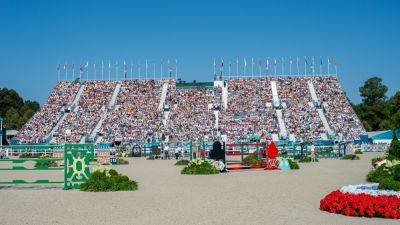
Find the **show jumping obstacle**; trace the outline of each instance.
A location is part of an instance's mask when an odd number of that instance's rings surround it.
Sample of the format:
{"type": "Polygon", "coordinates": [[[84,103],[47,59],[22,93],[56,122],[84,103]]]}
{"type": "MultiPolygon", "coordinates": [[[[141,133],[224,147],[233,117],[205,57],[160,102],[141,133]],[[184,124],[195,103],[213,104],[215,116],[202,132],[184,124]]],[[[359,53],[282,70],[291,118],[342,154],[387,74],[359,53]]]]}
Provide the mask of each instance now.
{"type": "Polygon", "coordinates": [[[91,175],[89,166],[90,162],[94,157],[94,148],[93,144],[65,144],[63,158],[45,158],[41,159],[35,158],[7,159],[0,160],[0,165],[3,163],[12,163],[11,167],[0,167],[0,171],[50,171],[55,170],[64,171],[64,180],[53,180],[51,181],[45,178],[34,181],[28,181],[21,179],[14,179],[10,181],[0,181],[0,185],[22,185],[26,184],[33,185],[56,184],[64,184],[64,189],[78,189],[81,183],[85,182],[91,175]],[[49,161],[54,161],[58,163],[63,163],[62,167],[57,166],[57,167],[42,166],[36,167],[29,167],[24,164],[27,162],[32,162],[36,163],[41,162],[47,162],[49,161]]]}

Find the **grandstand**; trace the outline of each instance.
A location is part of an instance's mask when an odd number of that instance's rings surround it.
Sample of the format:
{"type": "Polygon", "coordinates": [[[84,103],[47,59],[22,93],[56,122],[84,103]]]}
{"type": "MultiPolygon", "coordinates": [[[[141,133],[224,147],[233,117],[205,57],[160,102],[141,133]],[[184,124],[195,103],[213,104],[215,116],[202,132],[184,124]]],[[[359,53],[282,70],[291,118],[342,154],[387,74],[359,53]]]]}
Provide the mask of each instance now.
{"type": "Polygon", "coordinates": [[[65,142],[78,143],[92,142],[99,143],[154,141],[166,140],[175,141],[196,141],[209,140],[218,135],[222,135],[229,141],[245,141],[257,135],[261,140],[280,140],[303,141],[326,140],[357,140],[365,131],[350,105],[339,83],[337,76],[266,76],[254,78],[238,78],[217,79],[213,82],[195,83],[177,83],[174,79],[146,80],[140,79],[116,81],[107,80],[90,81],[58,82],[40,111],[34,115],[15,137],[15,141],[21,143],[61,143],[65,142]]]}

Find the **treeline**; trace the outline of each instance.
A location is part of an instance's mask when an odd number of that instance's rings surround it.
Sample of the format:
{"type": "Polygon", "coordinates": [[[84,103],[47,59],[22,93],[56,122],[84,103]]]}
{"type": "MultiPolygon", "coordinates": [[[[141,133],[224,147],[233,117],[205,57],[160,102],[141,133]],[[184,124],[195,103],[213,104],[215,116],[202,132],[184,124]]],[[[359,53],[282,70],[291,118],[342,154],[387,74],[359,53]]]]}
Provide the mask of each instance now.
{"type": "Polygon", "coordinates": [[[378,77],[373,77],[365,81],[364,85],[359,88],[360,95],[362,98],[362,103],[354,105],[352,105],[356,113],[362,122],[364,126],[367,131],[372,131],[392,129],[400,129],[400,91],[397,91],[394,95],[389,98],[386,95],[388,87],[382,83],[382,79],[378,77]]]}
{"type": "Polygon", "coordinates": [[[14,129],[18,130],[37,112],[40,108],[39,102],[27,100],[25,102],[14,89],[0,88],[0,116],[4,119],[3,124],[6,129],[14,129]]]}

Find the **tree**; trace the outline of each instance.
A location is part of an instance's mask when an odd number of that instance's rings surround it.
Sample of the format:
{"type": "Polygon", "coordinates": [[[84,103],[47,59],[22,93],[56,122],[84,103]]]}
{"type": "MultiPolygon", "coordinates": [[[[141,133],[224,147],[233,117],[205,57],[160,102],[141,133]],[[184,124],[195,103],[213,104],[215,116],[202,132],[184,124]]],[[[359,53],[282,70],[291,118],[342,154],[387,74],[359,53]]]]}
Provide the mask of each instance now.
{"type": "Polygon", "coordinates": [[[396,129],[400,129],[400,109],[391,117],[390,122],[391,120],[391,126],[396,129]]]}
{"type": "Polygon", "coordinates": [[[400,110],[400,91],[398,91],[390,98],[389,103],[389,107],[392,114],[394,114],[400,110]]]}
{"type": "Polygon", "coordinates": [[[386,99],[386,93],[388,89],[387,86],[382,83],[382,79],[378,77],[372,77],[367,80],[362,87],[359,88],[360,94],[363,98],[362,102],[368,105],[372,105],[376,103],[381,103],[385,101],[386,99]]]}
{"type": "Polygon", "coordinates": [[[389,148],[389,158],[400,159],[400,144],[397,137],[397,132],[395,128],[393,131],[393,136],[391,144],[389,148]]]}

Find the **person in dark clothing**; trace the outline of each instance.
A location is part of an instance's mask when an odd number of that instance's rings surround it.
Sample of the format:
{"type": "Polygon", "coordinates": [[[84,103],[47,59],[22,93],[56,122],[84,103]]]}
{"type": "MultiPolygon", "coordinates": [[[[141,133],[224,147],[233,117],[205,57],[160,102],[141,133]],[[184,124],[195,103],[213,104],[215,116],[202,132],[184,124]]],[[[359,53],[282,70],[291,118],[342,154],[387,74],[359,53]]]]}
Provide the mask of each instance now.
{"type": "Polygon", "coordinates": [[[218,140],[213,143],[213,147],[211,151],[209,156],[211,160],[212,159],[216,161],[220,161],[220,160],[225,163],[225,152],[223,148],[222,150],[222,145],[220,141],[218,141],[218,140]]]}

